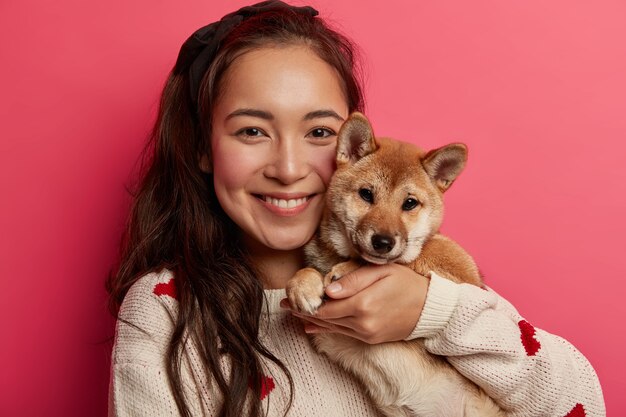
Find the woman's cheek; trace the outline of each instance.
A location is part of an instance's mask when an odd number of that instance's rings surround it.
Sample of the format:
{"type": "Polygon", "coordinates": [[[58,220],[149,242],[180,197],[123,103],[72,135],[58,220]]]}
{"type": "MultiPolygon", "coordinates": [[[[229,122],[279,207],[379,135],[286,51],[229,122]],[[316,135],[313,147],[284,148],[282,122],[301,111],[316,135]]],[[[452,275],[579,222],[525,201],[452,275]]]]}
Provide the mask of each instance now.
{"type": "Polygon", "coordinates": [[[325,186],[328,186],[331,178],[333,174],[336,169],[336,146],[330,146],[325,148],[323,153],[320,153],[320,158],[315,163],[316,168],[325,186]]]}
{"type": "Polygon", "coordinates": [[[214,177],[226,187],[242,185],[251,179],[253,173],[257,170],[261,160],[261,155],[255,147],[239,143],[238,141],[227,138],[215,138],[212,147],[213,157],[214,177]]]}

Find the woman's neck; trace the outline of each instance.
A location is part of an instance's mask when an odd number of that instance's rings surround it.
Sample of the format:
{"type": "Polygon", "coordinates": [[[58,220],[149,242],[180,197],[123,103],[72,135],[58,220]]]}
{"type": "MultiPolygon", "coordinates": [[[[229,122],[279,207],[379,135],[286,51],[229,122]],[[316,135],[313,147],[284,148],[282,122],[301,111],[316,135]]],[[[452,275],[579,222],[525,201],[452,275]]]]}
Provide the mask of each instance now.
{"type": "Polygon", "coordinates": [[[278,289],[285,288],[287,281],[300,269],[304,267],[304,256],[303,249],[299,248],[292,250],[277,250],[266,247],[256,242],[251,242],[247,241],[246,246],[248,247],[250,259],[261,274],[261,278],[265,289],[278,289]]]}

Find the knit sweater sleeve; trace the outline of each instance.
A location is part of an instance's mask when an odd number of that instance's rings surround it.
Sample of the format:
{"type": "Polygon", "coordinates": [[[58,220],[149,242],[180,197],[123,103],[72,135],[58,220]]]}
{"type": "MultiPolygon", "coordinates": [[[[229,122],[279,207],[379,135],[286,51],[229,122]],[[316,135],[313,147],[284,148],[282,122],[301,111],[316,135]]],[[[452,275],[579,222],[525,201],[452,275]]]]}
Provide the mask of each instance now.
{"type": "Polygon", "coordinates": [[[424,308],[415,329],[407,339],[423,338],[427,350],[434,354],[446,356],[451,365],[469,379],[481,387],[512,417],[532,416],[537,417],[600,417],[606,415],[602,391],[596,373],[588,361],[577,349],[564,339],[534,327],[520,316],[512,305],[489,288],[484,289],[468,284],[458,284],[431,273],[431,280],[424,308]]]}
{"type": "MultiPolygon", "coordinates": [[[[128,292],[121,307],[116,328],[116,335],[112,358],[109,394],[109,416],[157,416],[175,416],[180,415],[169,383],[166,369],[167,351],[173,327],[173,320],[176,303],[172,277],[168,271],[158,274],[148,274],[136,282],[128,292]]],[[[199,399],[194,397],[194,389],[186,389],[193,415],[203,415],[199,410],[199,399]]]]}

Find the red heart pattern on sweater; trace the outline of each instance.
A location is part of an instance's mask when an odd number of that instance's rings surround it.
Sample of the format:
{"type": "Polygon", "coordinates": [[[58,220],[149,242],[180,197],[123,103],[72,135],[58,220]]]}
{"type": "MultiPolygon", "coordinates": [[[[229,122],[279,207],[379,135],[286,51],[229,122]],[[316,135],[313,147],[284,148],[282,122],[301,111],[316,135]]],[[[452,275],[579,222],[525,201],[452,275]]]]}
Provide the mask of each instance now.
{"type": "Polygon", "coordinates": [[[267,376],[263,376],[261,380],[261,392],[260,399],[262,400],[267,397],[271,391],[275,388],[275,384],[273,378],[267,376]]]}
{"type": "Polygon", "coordinates": [[[520,320],[518,324],[521,332],[521,340],[524,347],[528,356],[533,356],[540,350],[541,346],[540,342],[535,338],[536,330],[531,324],[524,320],[520,320]]]}
{"type": "Polygon", "coordinates": [[[586,417],[586,414],[583,405],[579,403],[575,404],[577,405],[564,417],[586,417]]]}
{"type": "Polygon", "coordinates": [[[155,286],[152,292],[158,296],[165,295],[177,300],[177,294],[175,285],[173,277],[166,283],[160,283],[155,286]]]}
{"type": "MultiPolygon", "coordinates": [[[[260,379],[261,384],[261,388],[260,399],[261,401],[267,397],[271,391],[275,388],[275,384],[273,378],[266,376],[261,376],[260,379]]],[[[252,378],[250,378],[248,382],[249,389],[250,388],[252,388],[252,378]]]]}

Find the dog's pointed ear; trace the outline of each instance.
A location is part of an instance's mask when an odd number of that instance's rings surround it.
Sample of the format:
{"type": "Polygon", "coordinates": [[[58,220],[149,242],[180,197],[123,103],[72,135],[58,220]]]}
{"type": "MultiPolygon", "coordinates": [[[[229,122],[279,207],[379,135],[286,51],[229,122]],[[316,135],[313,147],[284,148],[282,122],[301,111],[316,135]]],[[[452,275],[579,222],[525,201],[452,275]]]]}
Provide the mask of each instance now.
{"type": "Polygon", "coordinates": [[[348,118],[342,126],[338,134],[337,147],[337,165],[351,164],[357,161],[363,157],[375,151],[378,147],[376,143],[372,128],[367,118],[362,114],[358,112],[354,112],[348,118]]]}
{"type": "Polygon", "coordinates": [[[447,190],[462,171],[464,169],[468,153],[466,145],[459,143],[454,143],[429,151],[422,159],[422,164],[428,174],[435,182],[442,193],[447,190]]]}

